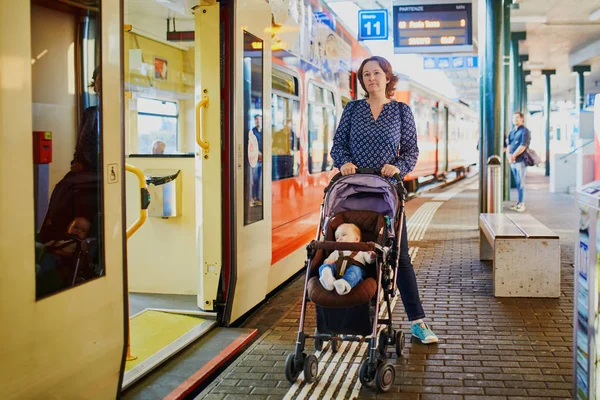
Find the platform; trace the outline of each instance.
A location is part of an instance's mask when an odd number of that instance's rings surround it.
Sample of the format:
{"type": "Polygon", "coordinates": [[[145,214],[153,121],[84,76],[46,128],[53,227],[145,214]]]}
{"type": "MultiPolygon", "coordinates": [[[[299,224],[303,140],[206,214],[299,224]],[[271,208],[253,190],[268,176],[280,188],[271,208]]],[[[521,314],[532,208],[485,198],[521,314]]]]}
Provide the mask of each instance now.
{"type": "MultiPolygon", "coordinates": [[[[491,263],[479,261],[478,226],[478,178],[469,178],[449,187],[424,194],[407,203],[409,238],[423,304],[432,328],[440,338],[439,344],[426,346],[408,339],[409,327],[401,302],[394,308],[394,321],[408,335],[403,357],[399,359],[390,352],[388,359],[396,365],[396,382],[389,393],[376,395],[372,390],[362,388],[356,372],[365,350],[346,344],[334,358],[329,350],[319,354],[319,381],[305,385],[300,379],[292,386],[284,377],[285,355],[293,351],[297,331],[303,280],[298,278],[244,324],[249,328],[268,315],[279,317],[275,324],[264,333],[195,399],[209,400],[234,399],[317,399],[383,398],[460,400],[465,399],[497,400],[506,399],[571,399],[572,376],[573,252],[578,226],[578,210],[575,199],[570,195],[548,193],[548,178],[533,170],[528,172],[526,202],[528,212],[559,235],[561,243],[561,297],[556,299],[498,298],[493,297],[492,268],[491,263]]],[[[314,309],[309,305],[307,330],[314,329],[314,309]]]]}

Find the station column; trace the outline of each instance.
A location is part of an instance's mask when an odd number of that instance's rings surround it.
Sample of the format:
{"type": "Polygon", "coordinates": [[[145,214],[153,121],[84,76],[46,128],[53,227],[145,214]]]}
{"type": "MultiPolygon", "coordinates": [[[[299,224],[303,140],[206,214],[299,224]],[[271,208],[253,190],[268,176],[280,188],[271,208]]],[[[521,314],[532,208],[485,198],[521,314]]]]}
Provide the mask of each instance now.
{"type": "Polygon", "coordinates": [[[548,69],[546,70],[542,70],[542,73],[545,77],[545,94],[544,98],[545,108],[545,128],[546,150],[545,175],[549,177],[550,171],[550,123],[551,101],[551,75],[556,74],[556,70],[552,69],[553,70],[548,69]]]}
{"type": "MultiPolygon", "coordinates": [[[[512,7],[512,1],[505,1],[503,5],[503,44],[504,56],[503,60],[504,74],[504,88],[509,87],[510,77],[510,60],[511,46],[508,45],[511,39],[510,24],[510,15],[512,7]]],[[[511,117],[510,112],[511,108],[510,103],[510,97],[508,94],[508,89],[505,89],[503,113],[503,120],[504,124],[502,132],[505,141],[511,128],[511,117]]],[[[510,169],[506,154],[501,158],[503,161],[503,200],[510,200],[510,169]]]]}
{"type": "Polygon", "coordinates": [[[485,0],[479,8],[480,32],[479,43],[486,43],[479,47],[480,70],[479,68],[481,86],[480,98],[481,102],[480,135],[480,179],[479,206],[480,212],[487,212],[487,205],[488,201],[486,188],[488,183],[487,170],[487,160],[491,155],[502,155],[504,134],[502,130],[503,126],[503,114],[502,109],[504,105],[505,85],[502,85],[504,72],[501,61],[504,57],[503,42],[503,35],[504,5],[510,0],[485,0]]]}
{"type": "Polygon", "coordinates": [[[572,72],[577,72],[576,93],[576,99],[575,103],[578,110],[582,110],[585,106],[585,102],[584,95],[585,94],[584,87],[584,73],[591,71],[591,66],[587,65],[580,65],[572,67],[572,72]]]}

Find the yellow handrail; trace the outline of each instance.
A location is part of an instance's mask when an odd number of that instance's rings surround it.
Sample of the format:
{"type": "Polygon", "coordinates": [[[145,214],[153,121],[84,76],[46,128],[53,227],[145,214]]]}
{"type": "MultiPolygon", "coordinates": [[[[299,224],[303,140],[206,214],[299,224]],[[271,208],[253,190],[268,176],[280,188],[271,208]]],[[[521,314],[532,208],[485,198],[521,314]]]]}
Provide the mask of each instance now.
{"type": "Polygon", "coordinates": [[[203,141],[201,137],[201,130],[200,111],[202,107],[208,107],[209,101],[208,96],[205,95],[201,101],[197,103],[196,108],[196,140],[199,146],[208,154],[210,150],[210,146],[208,141],[203,141]]]}
{"type": "MultiPolygon", "coordinates": [[[[125,164],[126,170],[133,173],[137,176],[139,184],[141,198],[140,201],[140,217],[127,229],[126,234],[127,240],[143,225],[147,218],[147,209],[149,202],[146,180],[145,176],[142,170],[129,164],[125,164]],[[143,199],[145,195],[147,199],[143,199]]],[[[131,355],[130,332],[129,324],[128,326],[128,333],[126,355],[126,360],[131,361],[137,359],[137,356],[131,355]]],[[[130,319],[128,317],[128,324],[130,323],[130,319]]]]}
{"type": "MultiPolygon", "coordinates": [[[[147,210],[147,204],[145,209],[144,206],[144,201],[145,200],[141,199],[140,208],[140,217],[127,229],[126,234],[128,240],[142,225],[143,225],[147,218],[148,211],[147,210]]],[[[148,195],[146,182],[144,173],[138,168],[128,164],[126,164],[126,170],[135,174],[138,179],[141,196],[146,196],[148,195]]]]}

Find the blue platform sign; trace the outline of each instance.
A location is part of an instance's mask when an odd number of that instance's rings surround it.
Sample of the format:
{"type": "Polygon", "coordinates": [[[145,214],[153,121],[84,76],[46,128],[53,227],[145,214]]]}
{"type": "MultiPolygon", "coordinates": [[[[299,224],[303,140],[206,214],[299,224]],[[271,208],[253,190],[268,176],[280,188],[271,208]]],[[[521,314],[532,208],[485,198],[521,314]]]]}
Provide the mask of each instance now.
{"type": "Polygon", "coordinates": [[[453,69],[476,68],[478,67],[478,56],[459,56],[445,57],[431,56],[427,56],[423,58],[423,65],[424,69],[453,69]]]}
{"type": "Polygon", "coordinates": [[[388,10],[384,9],[378,9],[374,10],[358,10],[358,23],[359,27],[358,40],[388,40],[388,10]]]}

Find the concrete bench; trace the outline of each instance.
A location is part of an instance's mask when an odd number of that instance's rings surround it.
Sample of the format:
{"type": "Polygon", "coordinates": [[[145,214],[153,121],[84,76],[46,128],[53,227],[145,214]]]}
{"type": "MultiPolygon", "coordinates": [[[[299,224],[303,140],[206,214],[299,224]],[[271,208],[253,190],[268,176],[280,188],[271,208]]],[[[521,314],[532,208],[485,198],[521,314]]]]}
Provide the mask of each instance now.
{"type": "Polygon", "coordinates": [[[494,295],[498,297],[550,297],[555,298],[560,296],[560,247],[559,236],[530,215],[526,214],[485,214],[480,214],[479,222],[480,230],[480,260],[493,260],[494,274],[494,295]]]}

